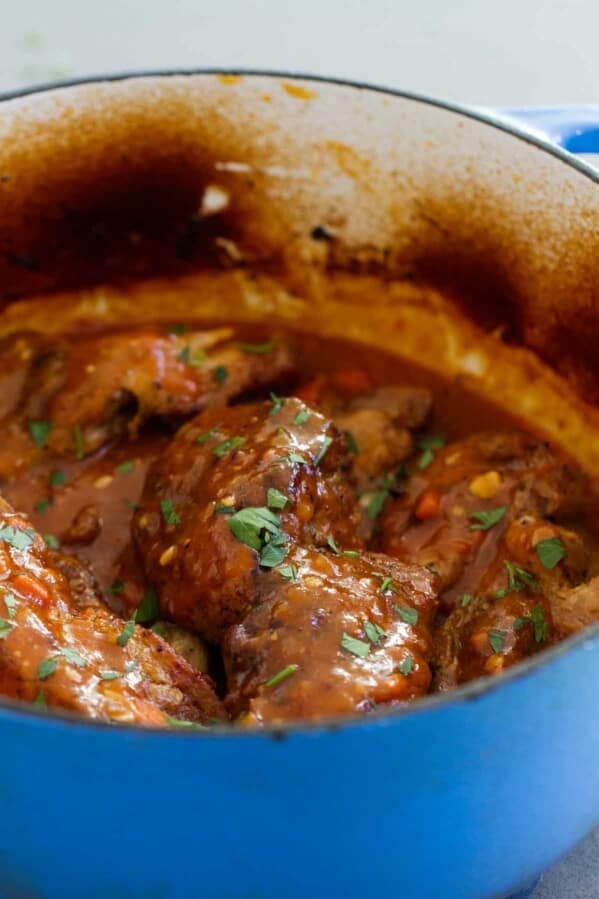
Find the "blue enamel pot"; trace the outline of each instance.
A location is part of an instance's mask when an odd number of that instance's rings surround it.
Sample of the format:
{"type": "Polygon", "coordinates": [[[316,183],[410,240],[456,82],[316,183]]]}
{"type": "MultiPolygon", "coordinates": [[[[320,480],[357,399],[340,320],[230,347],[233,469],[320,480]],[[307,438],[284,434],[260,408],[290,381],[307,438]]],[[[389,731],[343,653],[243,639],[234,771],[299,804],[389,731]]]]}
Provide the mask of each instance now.
{"type": "MultiPolygon", "coordinates": [[[[496,678],[483,680],[406,708],[359,718],[254,731],[152,732],[45,714],[6,701],[0,705],[0,737],[4,759],[0,790],[0,896],[4,899],[291,899],[374,896],[378,899],[487,899],[515,894],[577,843],[599,820],[599,624],[496,678]]],[[[13,189],[0,212],[0,289],[9,299],[48,290],[79,288],[126,275],[130,257],[100,257],[97,246],[126,221],[142,230],[150,219],[172,226],[198,202],[186,196],[220,172],[259,192],[258,199],[239,204],[231,225],[241,243],[285,209],[296,235],[312,234],[335,200],[337,228],[356,246],[399,247],[395,260],[405,271],[423,261],[421,236],[435,233],[437,259],[482,248],[499,215],[508,224],[494,235],[498,278],[508,278],[517,303],[504,309],[518,339],[559,368],[556,346],[531,326],[535,300],[553,283],[552,301],[573,312],[562,321],[564,340],[590,372],[593,352],[576,328],[575,303],[594,304],[599,272],[599,186],[592,170],[553,143],[588,153],[599,149],[599,111],[591,108],[483,113],[399,93],[338,82],[280,75],[199,73],[132,76],[69,85],[8,97],[0,107],[0,174],[13,189]],[[338,179],[307,177],[306,171],[323,148],[335,148],[338,179]],[[506,245],[517,228],[526,230],[530,243],[506,245]],[[92,218],[96,242],[81,235],[92,218]],[[520,214],[527,202],[535,217],[520,214]],[[554,265],[566,252],[569,265],[554,265]]],[[[144,240],[136,239],[130,249],[140,270],[144,240]]],[[[276,255],[271,228],[260,244],[276,255]]]]}

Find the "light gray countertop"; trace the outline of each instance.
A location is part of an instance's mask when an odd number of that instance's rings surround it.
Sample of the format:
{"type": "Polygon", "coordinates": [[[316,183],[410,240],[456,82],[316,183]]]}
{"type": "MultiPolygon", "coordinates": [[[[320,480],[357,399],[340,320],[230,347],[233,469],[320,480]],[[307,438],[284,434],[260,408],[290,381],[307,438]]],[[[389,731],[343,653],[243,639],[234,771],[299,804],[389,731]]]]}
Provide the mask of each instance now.
{"type": "MultiPolygon", "coordinates": [[[[392,86],[475,105],[500,106],[569,103],[599,103],[599,2],[595,0],[463,0],[306,0],[296,4],[270,0],[216,0],[105,0],[95,3],[77,0],[0,0],[3,27],[0,31],[0,91],[68,77],[131,70],[206,67],[270,68],[338,76],[392,86]]],[[[599,895],[599,829],[544,877],[529,899],[598,899],[599,895]]]]}

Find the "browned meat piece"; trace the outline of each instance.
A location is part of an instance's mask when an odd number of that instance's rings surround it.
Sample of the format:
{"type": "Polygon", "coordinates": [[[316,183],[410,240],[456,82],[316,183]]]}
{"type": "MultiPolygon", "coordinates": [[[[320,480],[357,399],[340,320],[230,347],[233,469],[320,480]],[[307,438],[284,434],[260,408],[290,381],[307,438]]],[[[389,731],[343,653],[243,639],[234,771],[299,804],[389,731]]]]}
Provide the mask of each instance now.
{"type": "Polygon", "coordinates": [[[260,596],[261,572],[284,560],[290,540],[322,547],[332,540],[349,549],[361,545],[354,535],[358,517],[355,499],[346,476],[350,464],[344,441],[330,421],[295,398],[222,409],[209,409],[183,427],[149,471],[140,505],[133,518],[133,535],[149,582],[157,587],[163,613],[217,643],[229,626],[238,621],[260,596]]]}
{"type": "Polygon", "coordinates": [[[599,620],[599,575],[586,582],[569,589],[558,589],[552,597],[553,616],[556,628],[560,635],[565,637],[599,620]]]}
{"type": "Polygon", "coordinates": [[[442,593],[441,602],[446,612],[455,607],[465,593],[474,593],[488,570],[498,561],[511,558],[503,540],[507,528],[517,517],[530,516],[540,519],[568,514],[576,504],[580,493],[578,478],[547,446],[526,435],[515,432],[476,435],[436,451],[430,450],[421,456],[418,469],[409,480],[404,494],[387,505],[381,517],[380,548],[385,552],[406,561],[424,565],[435,571],[442,593]]]}
{"type": "MultiPolygon", "coordinates": [[[[291,365],[288,351],[280,341],[274,341],[266,352],[255,353],[233,340],[234,332],[229,327],[210,331],[193,331],[183,334],[169,334],[152,328],[84,338],[72,343],[48,343],[31,350],[29,370],[22,386],[18,428],[7,449],[0,453],[0,476],[7,476],[18,467],[18,460],[24,455],[31,464],[47,449],[58,454],[72,454],[80,458],[113,439],[125,435],[134,436],[149,417],[180,416],[192,414],[207,406],[221,405],[240,394],[273,384],[289,376],[291,365]]],[[[11,365],[14,352],[9,346],[0,357],[0,378],[6,366],[11,365]]]]}
{"type": "Polygon", "coordinates": [[[348,405],[348,411],[372,410],[382,412],[399,427],[414,430],[422,428],[425,424],[430,414],[432,405],[432,397],[430,392],[424,388],[406,387],[392,385],[378,388],[366,394],[362,394],[354,398],[348,405]]]}
{"type": "Polygon", "coordinates": [[[99,536],[102,526],[102,521],[96,504],[88,504],[79,509],[71,523],[62,536],[62,542],[73,544],[81,544],[86,545],[91,543],[99,536]]]}
{"type": "MultiPolygon", "coordinates": [[[[76,604],[66,579],[53,562],[56,558],[23,516],[13,512],[8,504],[0,499],[0,610],[3,616],[0,620],[0,693],[9,697],[77,712],[89,717],[152,726],[167,725],[170,717],[197,722],[207,722],[214,718],[225,719],[224,711],[210,681],[178,656],[162,638],[95,605],[82,610],[76,604]]],[[[70,559],[69,567],[77,564],[70,559]]]]}
{"type": "Polygon", "coordinates": [[[90,566],[86,564],[77,558],[62,551],[48,551],[48,558],[51,565],[59,571],[67,581],[73,601],[81,609],[89,607],[103,607],[102,594],[90,566]]]}
{"type": "Polygon", "coordinates": [[[241,623],[230,629],[223,646],[229,689],[227,704],[233,715],[242,715],[245,723],[274,723],[289,719],[322,718],[333,715],[367,711],[379,704],[404,703],[427,693],[431,678],[429,663],[432,645],[429,627],[436,603],[429,573],[415,566],[406,566],[380,555],[366,554],[356,558],[309,549],[295,549],[290,553],[285,569],[265,575],[260,604],[248,613],[241,623]]]}
{"type": "Polygon", "coordinates": [[[414,445],[411,433],[406,429],[398,426],[385,412],[374,409],[365,409],[352,412],[342,413],[335,416],[335,423],[339,429],[345,433],[353,452],[353,467],[360,492],[368,491],[382,474],[395,469],[413,453],[414,445]]]}

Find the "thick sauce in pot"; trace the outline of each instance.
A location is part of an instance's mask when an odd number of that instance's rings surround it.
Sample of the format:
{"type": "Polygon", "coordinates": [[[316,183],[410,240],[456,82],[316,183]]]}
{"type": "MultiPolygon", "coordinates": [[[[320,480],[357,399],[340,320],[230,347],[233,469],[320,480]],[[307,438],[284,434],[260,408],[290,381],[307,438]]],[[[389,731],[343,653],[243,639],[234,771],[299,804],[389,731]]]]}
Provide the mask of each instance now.
{"type": "Polygon", "coordinates": [[[594,531],[596,486],[558,447],[550,446],[516,420],[463,388],[371,348],[276,330],[188,323],[49,337],[30,332],[5,338],[0,348],[4,445],[0,453],[1,524],[0,689],[5,695],[98,717],[150,725],[201,726],[228,719],[248,725],[368,711],[379,706],[401,704],[484,675],[495,675],[599,618],[598,550],[594,531]]]}

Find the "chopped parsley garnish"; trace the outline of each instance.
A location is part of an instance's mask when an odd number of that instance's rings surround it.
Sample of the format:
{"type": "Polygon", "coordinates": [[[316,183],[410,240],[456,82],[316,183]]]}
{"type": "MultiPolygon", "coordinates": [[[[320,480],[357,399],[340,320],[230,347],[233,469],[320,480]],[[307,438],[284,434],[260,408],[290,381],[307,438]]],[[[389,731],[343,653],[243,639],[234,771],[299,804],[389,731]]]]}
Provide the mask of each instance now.
{"type": "Polygon", "coordinates": [[[268,680],[265,684],[266,687],[271,688],[276,686],[294,674],[298,670],[299,666],[298,664],[290,664],[284,668],[268,680]]]}
{"type": "Polygon", "coordinates": [[[343,550],[341,554],[345,557],[349,558],[356,559],[360,558],[360,552],[355,550],[343,550]]]}
{"type": "Polygon", "coordinates": [[[57,469],[50,474],[49,481],[50,486],[54,487],[62,485],[66,480],[66,476],[64,471],[60,469],[57,469]]]}
{"type": "Polygon", "coordinates": [[[43,538],[47,546],[52,549],[56,550],[60,548],[60,543],[58,539],[54,535],[50,533],[43,534],[43,538]]]}
{"type": "Polygon", "coordinates": [[[122,677],[123,675],[116,671],[110,670],[100,671],[100,678],[103,680],[114,680],[122,677]]]}
{"type": "Polygon", "coordinates": [[[15,596],[11,593],[6,593],[3,598],[7,609],[8,618],[13,619],[16,615],[16,609],[18,604],[15,596]]]}
{"type": "Polygon", "coordinates": [[[507,506],[502,506],[490,510],[475,512],[469,517],[477,522],[470,525],[469,530],[474,531],[478,530],[485,531],[489,530],[503,518],[507,510],[507,506]]]}
{"type": "Polygon", "coordinates": [[[528,588],[535,590],[538,586],[536,579],[533,574],[509,561],[504,560],[504,565],[507,571],[508,577],[508,586],[496,592],[496,598],[502,598],[506,595],[512,592],[518,592],[528,588]]]}
{"type": "Polygon", "coordinates": [[[407,471],[404,465],[401,465],[395,473],[389,473],[385,475],[377,489],[364,495],[368,498],[368,503],[366,507],[366,514],[369,519],[376,520],[383,510],[391,494],[397,487],[399,481],[406,477],[407,471]]]}
{"type": "Polygon", "coordinates": [[[333,441],[333,438],[329,436],[326,436],[323,441],[321,448],[314,459],[314,465],[316,466],[320,463],[327,452],[333,441]]]}
{"type": "Polygon", "coordinates": [[[266,507],[248,507],[234,513],[229,520],[229,526],[237,539],[241,542],[260,552],[260,564],[264,567],[274,567],[283,561],[287,554],[288,550],[286,545],[288,538],[280,529],[281,519],[266,507]]]}
{"type": "Polygon", "coordinates": [[[223,366],[217,366],[213,371],[213,377],[215,381],[219,384],[223,384],[227,380],[228,376],[228,369],[223,366]]]}
{"type": "Polygon", "coordinates": [[[536,643],[542,643],[547,639],[548,629],[543,606],[539,603],[533,609],[530,616],[520,617],[514,621],[514,629],[519,630],[527,624],[533,625],[534,629],[534,635],[536,643]]]}
{"type": "Polygon", "coordinates": [[[301,409],[296,415],[293,420],[293,425],[302,425],[306,423],[310,417],[310,412],[306,409],[301,409]]]}
{"type": "Polygon", "coordinates": [[[45,680],[55,673],[57,669],[57,662],[56,658],[51,658],[43,660],[39,663],[37,671],[37,676],[39,680],[45,680]]]}
{"type": "Polygon", "coordinates": [[[164,625],[164,623],[159,621],[152,625],[150,629],[152,631],[158,635],[164,638],[166,637],[167,631],[164,625]]]}
{"type": "Polygon", "coordinates": [[[52,503],[52,499],[47,499],[45,500],[40,500],[35,503],[35,510],[38,514],[43,515],[45,514],[52,503]]]}
{"type": "Polygon", "coordinates": [[[375,576],[381,579],[380,589],[382,593],[390,592],[395,593],[396,589],[392,578],[382,573],[375,573],[375,576]]]}
{"type": "Polygon", "coordinates": [[[282,492],[275,488],[269,488],[267,492],[267,506],[271,509],[284,509],[285,507],[290,501],[282,492]]]}
{"type": "Polygon", "coordinates": [[[352,433],[348,431],[345,431],[344,434],[349,452],[353,454],[358,454],[359,450],[358,445],[352,433]]]}
{"type": "Polygon", "coordinates": [[[69,662],[73,664],[78,667],[82,668],[86,667],[87,663],[85,659],[81,655],[71,648],[65,647],[60,650],[62,656],[69,662]]]}
{"type": "Polygon", "coordinates": [[[271,341],[260,344],[252,344],[242,343],[240,346],[245,353],[252,354],[257,354],[259,355],[271,352],[275,347],[275,342],[271,341]]]}
{"type": "Polygon", "coordinates": [[[84,442],[82,430],[80,424],[76,424],[74,430],[75,453],[77,461],[83,459],[84,455],[84,442]]]}
{"type": "Polygon", "coordinates": [[[291,583],[295,583],[297,579],[297,575],[298,571],[296,565],[287,565],[278,567],[278,572],[282,578],[291,582],[291,583]]]}
{"type": "Polygon", "coordinates": [[[165,498],[160,503],[163,520],[168,525],[181,525],[181,520],[174,507],[173,501],[169,498],[165,498]]]}
{"type": "Polygon", "coordinates": [[[122,501],[133,511],[135,511],[141,508],[139,504],[135,502],[128,498],[126,498],[122,501]]]}
{"type": "Polygon", "coordinates": [[[220,515],[231,515],[235,513],[236,509],[232,506],[221,503],[217,503],[215,507],[215,514],[220,515]]]}
{"type": "Polygon", "coordinates": [[[33,707],[40,709],[47,709],[47,701],[45,695],[42,690],[38,690],[38,691],[33,701],[33,707]]]}
{"type": "Polygon", "coordinates": [[[176,335],[184,335],[187,331],[187,326],[182,323],[178,323],[168,328],[168,333],[176,335]]]}
{"type": "Polygon", "coordinates": [[[185,345],[182,349],[178,355],[178,360],[184,363],[188,363],[190,356],[190,349],[189,345],[185,345]]]}
{"type": "Polygon", "coordinates": [[[295,452],[291,452],[286,456],[277,457],[276,461],[287,462],[298,464],[308,465],[308,461],[300,454],[295,452]]]}
{"type": "Polygon", "coordinates": [[[333,536],[332,535],[328,537],[327,542],[328,547],[337,555],[341,555],[341,551],[338,546],[333,536]]]}
{"type": "Polygon", "coordinates": [[[423,451],[418,461],[417,465],[420,470],[424,470],[430,466],[434,459],[434,451],[441,448],[445,445],[445,438],[441,435],[423,435],[419,441],[419,448],[423,451]]]}
{"type": "Polygon", "coordinates": [[[117,637],[117,641],[116,641],[118,645],[124,647],[128,642],[133,635],[135,628],[135,615],[128,620],[120,634],[117,637]]]}
{"type": "Polygon", "coordinates": [[[127,473],[133,470],[135,463],[131,460],[126,460],[115,468],[116,473],[127,473]]]}
{"type": "Polygon", "coordinates": [[[200,723],[184,719],[175,718],[165,713],[168,724],[172,727],[177,728],[185,728],[203,730],[207,729],[206,726],[200,723]]]}
{"type": "Polygon", "coordinates": [[[270,392],[270,398],[273,404],[272,408],[269,412],[269,416],[273,416],[279,413],[285,404],[287,398],[277,396],[274,392],[270,392]]]}
{"type": "Polygon", "coordinates": [[[536,553],[542,565],[546,568],[550,570],[556,567],[559,562],[566,556],[567,552],[564,542],[559,536],[539,541],[535,547],[536,553]]]}
{"type": "Polygon", "coordinates": [[[350,635],[344,632],[341,641],[341,647],[352,654],[360,658],[365,658],[369,655],[371,647],[369,643],[353,637],[350,635]]]}
{"type": "Polygon", "coordinates": [[[0,618],[0,639],[5,639],[12,630],[15,625],[8,620],[4,618],[0,618]]]}
{"type": "Polygon", "coordinates": [[[418,623],[419,618],[419,614],[418,610],[407,606],[400,606],[396,604],[393,607],[402,620],[406,623],[414,625],[418,623]]]}
{"type": "Polygon", "coordinates": [[[117,580],[112,583],[108,589],[108,592],[112,594],[119,594],[123,592],[125,588],[125,583],[121,580],[117,580]]]}
{"type": "Polygon", "coordinates": [[[246,443],[246,438],[240,437],[236,437],[228,438],[217,445],[213,450],[214,455],[221,458],[230,452],[242,446],[246,443]]]}
{"type": "Polygon", "coordinates": [[[460,602],[461,608],[466,608],[470,603],[473,599],[473,594],[469,593],[464,593],[462,597],[460,602]]]}
{"type": "Polygon", "coordinates": [[[18,550],[23,550],[28,548],[33,544],[35,533],[32,529],[21,530],[9,525],[5,526],[0,529],[0,541],[4,542],[18,550]]]}
{"type": "Polygon", "coordinates": [[[199,347],[194,350],[189,359],[189,364],[193,367],[199,367],[206,361],[207,355],[205,348],[199,347]]]}
{"type": "Polygon", "coordinates": [[[208,430],[199,435],[196,439],[196,442],[203,446],[206,443],[213,437],[220,426],[218,423],[208,430]]]}
{"type": "Polygon", "coordinates": [[[152,621],[158,617],[159,611],[159,606],[158,597],[154,586],[151,586],[144,595],[140,604],[134,614],[134,618],[136,622],[141,623],[152,621]]]}
{"type": "Polygon", "coordinates": [[[507,631],[499,629],[489,629],[488,636],[489,642],[494,653],[501,654],[504,646],[507,631]]]}
{"type": "Polygon", "coordinates": [[[47,440],[52,429],[52,421],[30,421],[28,424],[28,428],[31,436],[37,446],[43,449],[47,444],[47,440]]]}
{"type": "Polygon", "coordinates": [[[410,674],[414,669],[415,665],[414,659],[412,655],[408,655],[402,661],[399,666],[399,671],[402,675],[406,676],[410,674]]]}
{"type": "Polygon", "coordinates": [[[381,638],[388,636],[386,632],[375,623],[368,620],[364,625],[364,631],[369,641],[374,645],[380,644],[381,638]]]}

